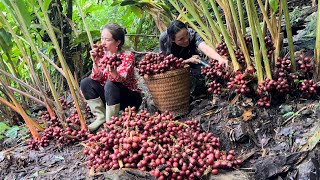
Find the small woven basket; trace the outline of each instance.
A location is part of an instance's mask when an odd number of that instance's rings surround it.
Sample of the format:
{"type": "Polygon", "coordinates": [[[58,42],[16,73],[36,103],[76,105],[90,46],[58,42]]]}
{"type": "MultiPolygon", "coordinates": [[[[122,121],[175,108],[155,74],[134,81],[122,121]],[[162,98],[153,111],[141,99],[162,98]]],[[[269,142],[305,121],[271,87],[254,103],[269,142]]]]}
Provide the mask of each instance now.
{"type": "Polygon", "coordinates": [[[187,114],[189,111],[190,89],[190,67],[186,65],[186,67],[179,69],[171,71],[166,72],[162,74],[160,74],[149,76],[145,80],[153,99],[156,106],[161,112],[168,111],[175,116],[179,116],[187,114]]]}

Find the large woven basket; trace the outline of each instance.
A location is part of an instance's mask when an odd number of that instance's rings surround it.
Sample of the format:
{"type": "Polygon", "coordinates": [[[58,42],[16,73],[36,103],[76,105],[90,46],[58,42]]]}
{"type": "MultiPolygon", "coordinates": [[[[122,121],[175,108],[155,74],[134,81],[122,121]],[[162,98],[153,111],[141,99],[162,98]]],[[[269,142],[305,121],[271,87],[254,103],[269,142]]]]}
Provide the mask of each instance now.
{"type": "Polygon", "coordinates": [[[166,72],[162,74],[160,74],[149,76],[145,80],[152,96],[155,104],[158,109],[162,112],[167,111],[171,112],[175,116],[179,116],[187,114],[189,110],[190,88],[190,68],[188,65],[187,67],[171,71],[166,72]]]}

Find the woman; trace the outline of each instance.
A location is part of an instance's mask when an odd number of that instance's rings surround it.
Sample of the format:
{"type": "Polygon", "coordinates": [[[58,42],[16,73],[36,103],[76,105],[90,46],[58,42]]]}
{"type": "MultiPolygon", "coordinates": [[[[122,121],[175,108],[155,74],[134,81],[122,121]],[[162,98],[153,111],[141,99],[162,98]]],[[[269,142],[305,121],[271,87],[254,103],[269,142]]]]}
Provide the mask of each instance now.
{"type": "Polygon", "coordinates": [[[96,48],[90,51],[91,56],[94,57],[93,66],[91,76],[86,78],[81,81],[80,86],[82,92],[92,112],[96,116],[96,120],[88,126],[89,131],[94,131],[106,121],[110,120],[112,116],[117,114],[121,108],[121,110],[129,106],[139,107],[142,101],[140,91],[137,87],[137,82],[134,76],[134,56],[132,52],[122,50],[122,47],[125,41],[125,32],[117,23],[111,23],[102,27],[101,32],[101,42],[104,48],[105,53],[101,59],[97,54],[98,53],[96,48]],[[99,68],[99,65],[103,59],[111,55],[120,55],[122,63],[116,68],[112,68],[108,64],[105,69],[99,68]]]}
{"type": "Polygon", "coordinates": [[[172,54],[176,57],[184,59],[183,63],[188,63],[191,68],[191,96],[197,96],[203,93],[206,89],[204,79],[201,74],[201,67],[199,63],[201,62],[200,53],[201,52],[210,58],[218,60],[220,64],[224,64],[227,65],[227,60],[218,54],[214,49],[207,45],[201,37],[191,28],[187,28],[185,24],[178,20],[175,20],[171,22],[166,31],[161,34],[159,39],[160,43],[160,50],[166,55],[172,54]]]}
{"type": "Polygon", "coordinates": [[[214,49],[207,45],[201,37],[191,28],[187,28],[185,24],[178,20],[173,20],[170,24],[167,29],[167,31],[163,32],[160,36],[160,49],[163,53],[167,55],[172,54],[176,57],[185,59],[184,63],[188,63],[199,64],[200,62],[200,58],[198,50],[199,50],[204,54],[210,58],[218,60],[220,64],[227,64],[227,60],[218,54],[214,49]]]}

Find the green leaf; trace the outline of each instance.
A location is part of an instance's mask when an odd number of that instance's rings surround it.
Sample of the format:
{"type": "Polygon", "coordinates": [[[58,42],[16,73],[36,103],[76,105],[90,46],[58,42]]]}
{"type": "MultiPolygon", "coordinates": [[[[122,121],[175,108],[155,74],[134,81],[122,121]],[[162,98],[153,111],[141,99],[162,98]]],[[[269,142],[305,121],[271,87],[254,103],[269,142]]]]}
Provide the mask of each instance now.
{"type": "Polygon", "coordinates": [[[19,127],[18,126],[14,126],[10,128],[5,134],[6,137],[12,138],[16,138],[18,133],[19,127]]]}
{"type": "MultiPolygon", "coordinates": [[[[4,4],[2,3],[0,3],[0,11],[5,11],[6,8],[4,4]]],[[[3,25],[1,23],[0,21],[0,25],[3,25]]]]}
{"type": "Polygon", "coordinates": [[[9,126],[3,122],[0,122],[0,134],[4,133],[8,128],[9,130],[9,126]]]}
{"type": "Polygon", "coordinates": [[[279,0],[269,0],[270,7],[272,8],[273,12],[276,12],[279,6],[278,1],[279,0]]]}
{"type": "Polygon", "coordinates": [[[30,25],[30,28],[33,29],[37,30],[38,29],[43,29],[44,28],[42,24],[34,24],[34,23],[30,25]]]}
{"type": "Polygon", "coordinates": [[[44,6],[44,9],[47,10],[48,10],[50,4],[52,0],[44,0],[44,4],[43,2],[44,6]]]}
{"type": "Polygon", "coordinates": [[[287,113],[282,116],[283,118],[287,118],[294,115],[296,113],[292,112],[289,112],[287,113]]]}
{"type": "Polygon", "coordinates": [[[2,0],[2,1],[5,5],[8,10],[9,10],[11,14],[15,16],[16,14],[14,8],[13,9],[12,4],[17,7],[21,15],[22,16],[27,27],[30,27],[31,21],[31,14],[28,10],[27,6],[26,1],[20,0],[2,0]]]}
{"type": "Polygon", "coordinates": [[[113,0],[113,3],[112,1],[111,6],[116,6],[118,5],[123,1],[119,0],[113,0]]]}
{"type": "Polygon", "coordinates": [[[135,0],[124,0],[126,1],[122,1],[120,4],[121,6],[134,5],[139,5],[139,2],[135,0]]]}
{"type": "Polygon", "coordinates": [[[25,1],[19,0],[19,1],[20,2],[16,1],[16,4],[21,14],[21,16],[22,16],[27,27],[29,28],[31,24],[31,14],[26,7],[29,7],[27,6],[25,1]]]}
{"type": "Polygon", "coordinates": [[[143,17],[143,13],[140,8],[139,8],[135,6],[131,6],[130,8],[131,12],[133,12],[137,17],[142,18],[143,17]]]}
{"type": "Polygon", "coordinates": [[[5,137],[6,136],[0,135],[0,140],[4,139],[5,137]]]}
{"type": "MultiPolygon", "coordinates": [[[[89,41],[88,37],[86,32],[81,32],[83,33],[80,33],[78,37],[74,40],[73,45],[75,46],[77,44],[84,43],[88,43],[89,41]]],[[[100,38],[100,31],[96,30],[92,30],[94,31],[90,31],[91,35],[94,40],[96,40],[100,38]]]]}
{"type": "Polygon", "coordinates": [[[36,64],[36,68],[34,69],[39,70],[41,69],[41,63],[40,62],[36,64]]]}
{"type": "Polygon", "coordinates": [[[294,83],[299,83],[301,81],[298,79],[294,79],[294,83]]]}
{"type": "Polygon", "coordinates": [[[94,4],[92,2],[88,1],[87,0],[83,6],[82,5],[82,10],[84,14],[88,14],[86,13],[91,12],[92,7],[93,9],[94,4]]]}
{"type": "Polygon", "coordinates": [[[35,2],[38,0],[26,0],[26,2],[27,2],[29,6],[33,7],[34,5],[35,7],[38,2],[35,2]]]}
{"type": "Polygon", "coordinates": [[[4,29],[2,27],[0,30],[0,45],[2,48],[6,53],[10,53],[11,49],[12,49],[13,45],[11,38],[12,38],[11,34],[4,29]]]}

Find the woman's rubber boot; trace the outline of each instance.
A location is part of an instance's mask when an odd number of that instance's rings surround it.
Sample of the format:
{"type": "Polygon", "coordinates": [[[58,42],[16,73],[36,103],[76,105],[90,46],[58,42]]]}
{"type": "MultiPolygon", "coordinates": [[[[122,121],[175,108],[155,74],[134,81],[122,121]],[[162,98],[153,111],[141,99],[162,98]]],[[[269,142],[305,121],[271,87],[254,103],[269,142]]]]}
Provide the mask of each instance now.
{"type": "Polygon", "coordinates": [[[100,96],[99,98],[86,100],[87,103],[90,108],[92,113],[96,118],[96,120],[88,126],[88,130],[91,132],[92,132],[99,128],[99,126],[103,124],[105,122],[106,118],[105,111],[106,113],[105,105],[101,99],[100,96]]]}
{"type": "Polygon", "coordinates": [[[120,104],[116,104],[114,105],[106,105],[106,119],[104,120],[109,121],[110,121],[112,116],[113,116],[117,115],[120,110],[120,104]]]}

